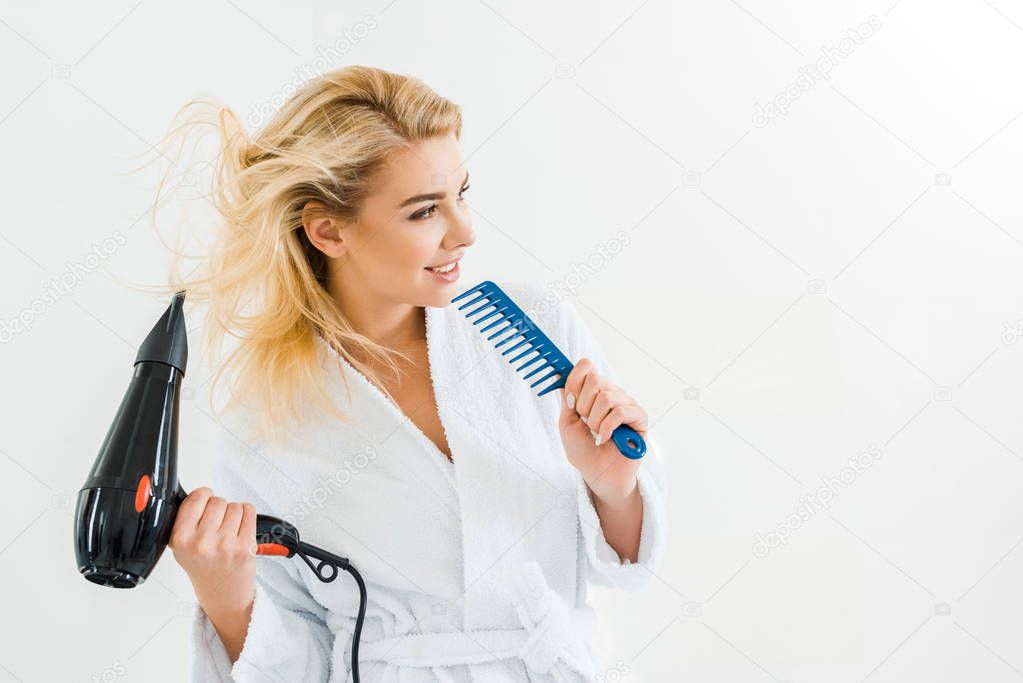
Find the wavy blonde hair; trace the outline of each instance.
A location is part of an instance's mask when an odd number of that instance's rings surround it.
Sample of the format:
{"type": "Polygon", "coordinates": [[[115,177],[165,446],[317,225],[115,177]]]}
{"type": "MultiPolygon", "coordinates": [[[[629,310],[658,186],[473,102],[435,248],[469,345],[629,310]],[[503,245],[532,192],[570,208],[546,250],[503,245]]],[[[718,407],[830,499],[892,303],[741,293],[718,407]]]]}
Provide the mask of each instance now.
{"type": "MultiPolygon", "coordinates": [[[[419,79],[357,64],[328,72],[304,83],[257,133],[247,133],[237,115],[215,98],[192,99],[178,111],[164,143],[177,146],[178,160],[193,134],[216,130],[218,150],[207,197],[217,212],[212,237],[193,278],[180,276],[181,251],[175,251],[167,294],[186,289],[188,303],[208,303],[202,346],[214,369],[211,397],[226,375],[230,397],[223,413],[245,403],[256,411],[253,438],[273,440],[291,432],[309,416],[308,408],[323,410],[348,423],[351,418],[332,401],[325,383],[316,334],[393,400],[374,368],[362,359],[374,359],[398,373],[395,357],[409,358],[358,333],[327,290],[327,257],[308,241],[302,222],[303,207],[312,199],[323,203],[323,214],[354,221],[373,186],[373,177],[390,153],[433,136],[452,134],[461,139],[461,107],[440,96],[419,79]],[[227,334],[237,337],[236,347],[219,363],[227,334]]],[[[179,168],[171,167],[160,183],[152,209],[154,219],[170,174],[179,168]]],[[[344,384],[351,400],[347,375],[344,384]]]]}

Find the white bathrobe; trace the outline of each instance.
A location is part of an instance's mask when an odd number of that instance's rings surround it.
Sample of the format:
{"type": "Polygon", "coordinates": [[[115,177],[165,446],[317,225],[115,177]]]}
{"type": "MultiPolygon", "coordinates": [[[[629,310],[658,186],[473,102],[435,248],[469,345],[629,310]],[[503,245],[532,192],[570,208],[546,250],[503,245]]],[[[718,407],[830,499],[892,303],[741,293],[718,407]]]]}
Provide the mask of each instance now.
{"type": "MultiPolygon", "coordinates": [[[[344,407],[361,421],[357,427],[329,420],[305,431],[300,442],[272,448],[239,440],[243,424],[227,416],[223,439],[214,454],[212,490],[228,500],[253,502],[257,511],[292,521],[304,541],[349,559],[366,581],[368,600],[359,653],[361,681],[385,683],[518,681],[572,683],[595,680],[598,666],[594,609],[586,603],[586,581],[633,591],[641,589],[658,569],[666,542],[666,484],[655,438],[652,434],[637,478],[644,512],[637,563],[623,562],[606,541],[586,485],[565,456],[558,429],[560,390],[540,397],[521,376],[455,305],[426,308],[426,331],[432,383],[453,463],[381,392],[320,340],[325,382],[344,407]],[[345,392],[342,371],[350,376],[351,404],[345,392]]],[[[300,557],[259,556],[251,621],[240,657],[233,666],[209,617],[199,609],[190,630],[189,668],[192,681],[351,682],[350,654],[360,594],[352,576],[343,570],[332,583],[322,583],[300,557]]],[[[534,320],[573,362],[588,356],[611,381],[619,382],[573,305],[567,298],[534,320]]],[[[502,283],[502,287],[527,313],[545,292],[532,284],[502,283]]]]}

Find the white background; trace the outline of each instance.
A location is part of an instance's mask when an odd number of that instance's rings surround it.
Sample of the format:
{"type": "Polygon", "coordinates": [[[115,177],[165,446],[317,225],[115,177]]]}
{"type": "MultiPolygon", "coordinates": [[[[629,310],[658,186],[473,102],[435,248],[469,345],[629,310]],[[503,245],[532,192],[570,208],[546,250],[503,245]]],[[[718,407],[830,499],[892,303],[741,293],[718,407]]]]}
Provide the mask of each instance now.
{"type": "MultiPolygon", "coordinates": [[[[190,583],[168,553],[142,589],[102,590],[77,576],[72,545],[73,503],[122,395],[137,346],[167,304],[124,283],[164,283],[169,257],[144,215],[166,160],[134,174],[181,104],[199,93],[219,96],[243,116],[276,95],[356,26],[373,23],[325,65],[360,63],[415,75],[465,108],[463,147],[472,177],[471,203],[479,239],[462,277],[566,282],[626,388],[645,405],[664,448],[671,489],[671,543],[662,569],[645,594],[592,592],[601,616],[606,681],[1017,681],[1023,679],[1023,434],[1019,421],[1023,355],[1021,183],[1023,7],[1008,0],[836,2],[451,2],[242,2],[5,4],[0,12],[2,192],[0,321],[3,428],[0,432],[1,681],[183,680],[190,583]],[[752,115],[873,15],[878,27],[791,101],[785,114],[755,126],[752,115]],[[786,521],[853,458],[875,445],[881,455],[806,521],[786,521]],[[628,247],[580,279],[569,274],[622,230],[631,237],[628,247]],[[790,523],[788,542],[758,557],[754,540],[790,523]],[[119,234],[123,240],[91,270],[74,267],[119,234]],[[53,301],[43,295],[62,276],[73,285],[53,301]]],[[[186,489],[202,485],[214,423],[203,401],[207,366],[193,353],[182,417],[181,476],[186,489]]],[[[173,212],[160,221],[166,239],[177,229],[173,212]]]]}

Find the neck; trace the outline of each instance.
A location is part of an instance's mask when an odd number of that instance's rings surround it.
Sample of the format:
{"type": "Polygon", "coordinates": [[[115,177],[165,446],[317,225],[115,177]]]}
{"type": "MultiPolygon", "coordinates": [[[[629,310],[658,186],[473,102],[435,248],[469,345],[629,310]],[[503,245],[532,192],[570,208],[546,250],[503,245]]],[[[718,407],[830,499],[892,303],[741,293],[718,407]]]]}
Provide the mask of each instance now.
{"type": "Polygon", "coordinates": [[[341,310],[349,320],[356,331],[378,344],[394,349],[401,349],[425,340],[425,309],[420,306],[399,302],[376,296],[357,287],[347,286],[343,283],[336,285],[332,283],[330,290],[331,295],[341,310]]]}

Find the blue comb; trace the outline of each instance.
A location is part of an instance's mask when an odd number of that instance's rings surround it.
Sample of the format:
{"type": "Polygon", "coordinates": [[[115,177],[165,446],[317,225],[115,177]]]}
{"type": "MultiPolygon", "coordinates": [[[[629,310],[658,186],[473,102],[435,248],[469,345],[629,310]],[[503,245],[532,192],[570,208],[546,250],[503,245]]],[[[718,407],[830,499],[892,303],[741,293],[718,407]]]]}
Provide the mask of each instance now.
{"type": "MultiPolygon", "coordinates": [[[[472,322],[475,326],[491,319],[495,320],[478,331],[482,334],[500,325],[500,329],[487,337],[487,341],[495,341],[495,348],[499,348],[521,337],[519,342],[505,349],[501,355],[507,355],[520,348],[527,347],[521,353],[507,360],[512,364],[536,351],[534,356],[515,369],[518,372],[537,362],[543,361],[521,379],[526,380],[546,369],[551,371],[531,383],[531,389],[552,378],[557,377],[536,395],[540,396],[565,386],[566,380],[574,365],[504,291],[491,281],[484,281],[452,299],[451,304],[475,295],[472,299],[458,307],[459,311],[476,304],[481,304],[464,315],[468,318],[492,309],[472,322]]],[[[645,441],[633,428],[623,424],[613,430],[611,438],[621,453],[627,458],[636,459],[642,458],[646,451],[645,441]]]]}

